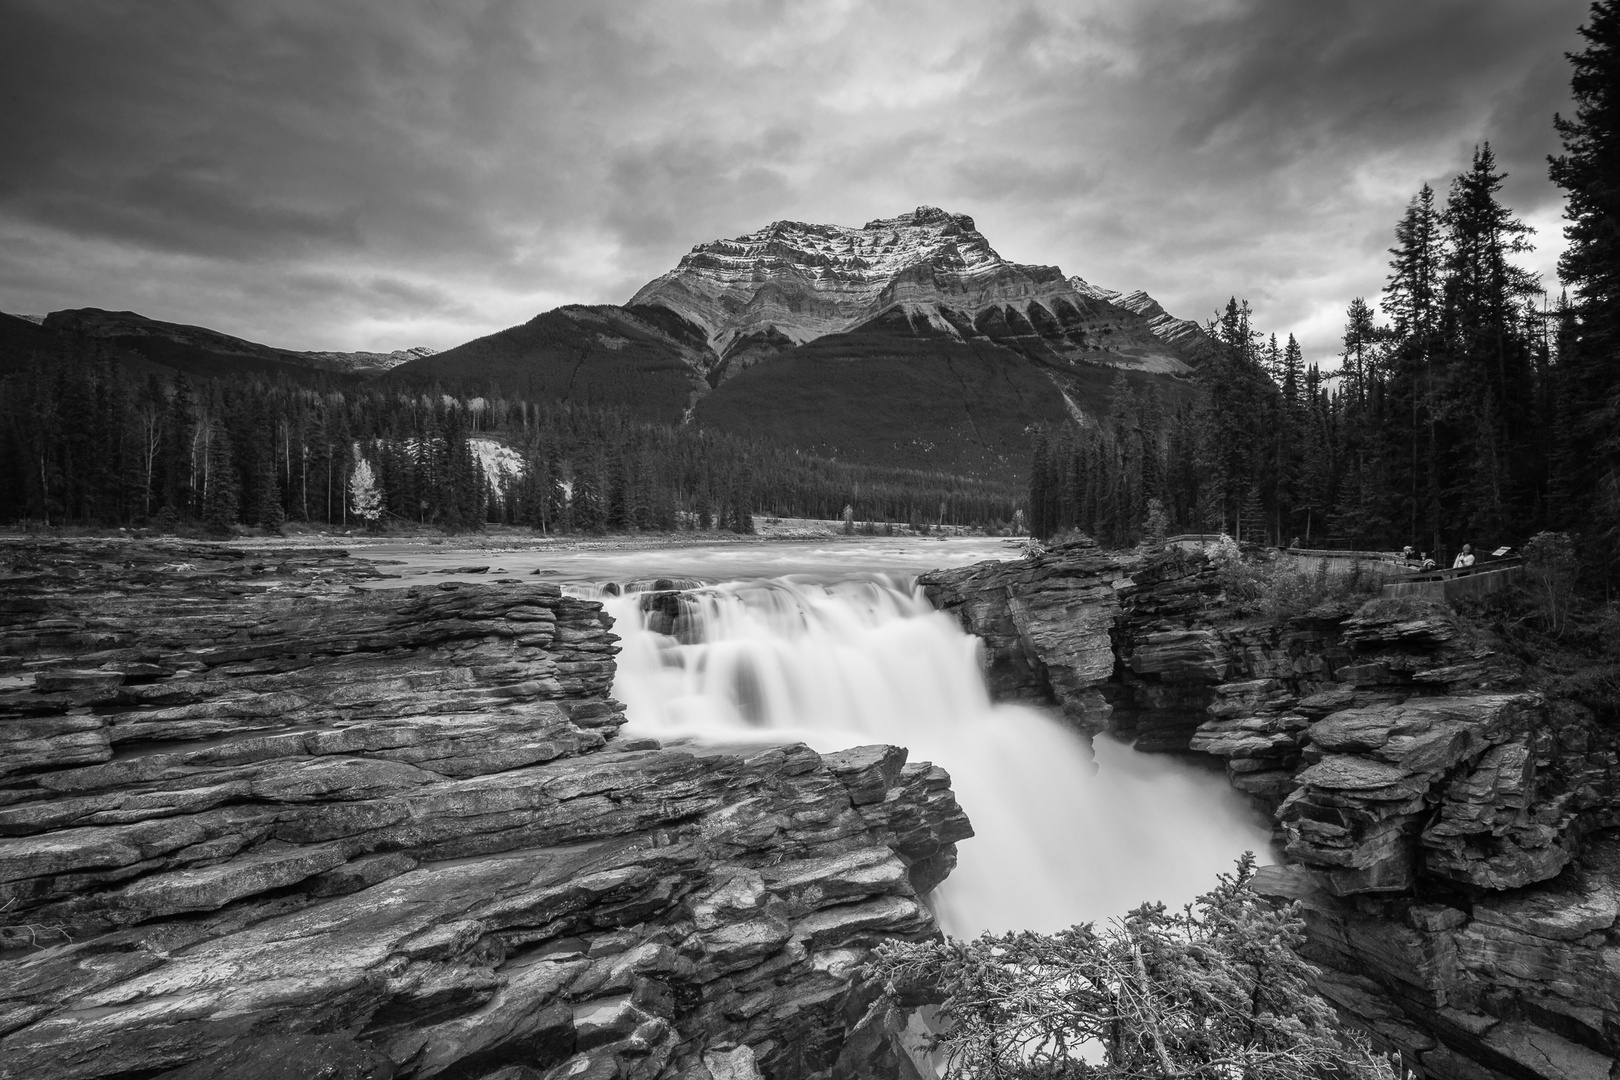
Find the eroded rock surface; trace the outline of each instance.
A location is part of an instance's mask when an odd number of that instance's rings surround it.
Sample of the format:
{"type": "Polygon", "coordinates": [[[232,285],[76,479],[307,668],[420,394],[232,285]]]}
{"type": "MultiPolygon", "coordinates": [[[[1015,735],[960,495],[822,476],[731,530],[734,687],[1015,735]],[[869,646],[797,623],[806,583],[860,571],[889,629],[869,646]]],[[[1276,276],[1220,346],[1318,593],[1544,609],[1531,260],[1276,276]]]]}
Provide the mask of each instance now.
{"type": "Polygon", "coordinates": [[[954,842],[972,833],[942,771],[883,746],[821,757],[803,746],[704,756],[617,737],[623,710],[608,695],[616,643],[601,607],[531,580],[360,589],[378,570],[330,549],[251,552],[211,545],[69,542],[0,547],[0,934],[0,1078],[184,1077],[691,1077],[825,1077],[893,1072],[906,1045],[890,1033],[905,1028],[855,982],[855,971],[878,940],[936,933],[922,899],[954,866],[954,842]]]}
{"type": "Polygon", "coordinates": [[[1213,567],[1197,554],[1104,553],[1074,545],[1032,559],[936,572],[923,578],[930,597],[985,639],[995,691],[1010,699],[1055,701],[1088,730],[1107,729],[1148,750],[1191,750],[1224,760],[1230,780],[1271,812],[1289,867],[1266,870],[1264,889],[1305,904],[1311,958],[1323,965],[1322,991],[1424,1077],[1609,1077],[1620,1052],[1620,855],[1620,734],[1574,703],[1546,700],[1512,659],[1437,600],[1377,600],[1355,607],[1326,607],[1277,624],[1232,615],[1213,567]],[[1113,708],[1105,718],[1083,706],[1103,695],[1113,708]]]}
{"type": "Polygon", "coordinates": [[[1055,701],[1076,724],[1091,733],[1105,729],[1112,711],[1101,690],[1116,669],[1111,633],[1121,609],[1119,592],[1130,584],[1132,562],[1085,544],[1061,548],[1040,559],[982,563],[969,567],[925,574],[918,580],[935,607],[954,615],[967,631],[985,640],[990,690],[998,699],[1031,702],[1055,701]]]}

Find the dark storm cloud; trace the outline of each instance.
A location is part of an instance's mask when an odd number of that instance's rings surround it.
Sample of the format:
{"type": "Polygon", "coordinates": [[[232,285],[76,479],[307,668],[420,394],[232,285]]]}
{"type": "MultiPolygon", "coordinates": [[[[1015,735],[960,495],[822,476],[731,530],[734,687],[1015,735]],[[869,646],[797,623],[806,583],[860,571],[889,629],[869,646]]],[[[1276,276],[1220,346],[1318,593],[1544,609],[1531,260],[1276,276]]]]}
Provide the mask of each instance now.
{"type": "Polygon", "coordinates": [[[1314,5],[1290,0],[1106,0],[1016,4],[748,0],[701,2],[186,2],[140,5],[82,0],[0,1],[0,310],[119,306],[300,348],[449,345],[566,301],[621,302],[697,243],[785,218],[855,224],[929,202],[970,214],[1007,258],[1052,264],[1113,288],[1145,287],[1185,317],[1205,318],[1233,292],[1254,300],[1262,326],[1298,331],[1317,356],[1330,352],[1349,297],[1377,294],[1394,220],[1422,182],[1444,189],[1480,140],[1491,140],[1507,173],[1506,200],[1541,230],[1534,267],[1549,269],[1558,250],[1558,193],[1544,178],[1554,109],[1568,109],[1565,50],[1577,47],[1584,0],[1441,0],[1314,5]]]}

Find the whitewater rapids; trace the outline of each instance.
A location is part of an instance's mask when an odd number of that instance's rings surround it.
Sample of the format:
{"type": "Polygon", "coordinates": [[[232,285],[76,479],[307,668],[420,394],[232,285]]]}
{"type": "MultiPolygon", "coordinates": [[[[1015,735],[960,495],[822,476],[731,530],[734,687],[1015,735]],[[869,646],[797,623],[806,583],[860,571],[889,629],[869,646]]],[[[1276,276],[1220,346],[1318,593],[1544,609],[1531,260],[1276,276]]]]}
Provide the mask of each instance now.
{"type": "Polygon", "coordinates": [[[991,703],[982,671],[982,645],[900,576],[869,575],[834,583],[794,576],[695,588],[681,593],[679,618],[642,611],[640,593],[602,597],[623,640],[614,695],[626,705],[630,732],[666,740],[692,739],[713,744],[805,742],[822,753],[875,742],[906,746],[910,761],[931,761],[945,768],[977,834],[959,845],[959,866],[933,897],[940,923],[954,937],[1018,929],[1051,931],[1084,921],[1105,921],[1151,899],[1178,906],[1210,888],[1245,849],[1265,857],[1269,839],[1259,819],[1223,778],[1171,758],[1138,754],[1110,738],[1088,740],[1036,708],[991,703]]]}

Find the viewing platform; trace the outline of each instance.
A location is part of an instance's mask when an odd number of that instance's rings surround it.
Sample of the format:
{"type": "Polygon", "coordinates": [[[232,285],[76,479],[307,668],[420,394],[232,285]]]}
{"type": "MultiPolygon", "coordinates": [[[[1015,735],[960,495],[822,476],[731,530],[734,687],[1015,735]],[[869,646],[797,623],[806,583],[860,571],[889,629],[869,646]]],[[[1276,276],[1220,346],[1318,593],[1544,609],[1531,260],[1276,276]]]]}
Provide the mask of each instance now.
{"type": "Polygon", "coordinates": [[[1441,570],[1412,574],[1384,585],[1383,592],[1386,597],[1427,596],[1452,600],[1460,598],[1481,596],[1500,591],[1515,583],[1524,570],[1522,557],[1514,556],[1482,562],[1470,567],[1441,570]]]}
{"type": "MultiPolygon", "coordinates": [[[[1474,566],[1464,568],[1423,570],[1400,552],[1341,549],[1289,547],[1280,552],[1302,571],[1315,572],[1325,565],[1328,574],[1342,574],[1354,571],[1389,578],[1383,586],[1384,597],[1429,596],[1448,600],[1489,594],[1505,589],[1517,581],[1523,570],[1523,558],[1517,555],[1501,557],[1482,555],[1474,566]]],[[[1166,543],[1187,550],[1207,550],[1221,541],[1221,534],[1185,534],[1166,538],[1166,543]]]]}
{"type": "Polygon", "coordinates": [[[1361,572],[1382,575],[1391,579],[1382,586],[1385,597],[1428,596],[1449,600],[1490,594],[1506,588],[1517,581],[1523,567],[1523,559],[1516,555],[1494,558],[1486,554],[1471,567],[1423,571],[1398,552],[1289,548],[1283,554],[1293,558],[1302,569],[1313,570],[1325,563],[1329,573],[1346,573],[1357,567],[1361,572]]]}

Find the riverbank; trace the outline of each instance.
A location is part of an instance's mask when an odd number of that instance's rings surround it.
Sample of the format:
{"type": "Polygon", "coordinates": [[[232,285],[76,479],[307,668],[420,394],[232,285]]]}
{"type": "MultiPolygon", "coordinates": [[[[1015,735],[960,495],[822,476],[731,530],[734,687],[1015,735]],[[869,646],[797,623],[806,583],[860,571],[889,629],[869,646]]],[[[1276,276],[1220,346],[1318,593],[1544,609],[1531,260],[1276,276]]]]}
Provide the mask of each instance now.
{"type": "Polygon", "coordinates": [[[207,533],[199,527],[168,531],[146,528],[105,528],[0,526],[0,540],[30,538],[38,540],[85,538],[108,539],[202,541],[263,546],[329,543],[356,548],[385,544],[418,543],[478,550],[506,550],[514,547],[559,548],[570,550],[636,550],[686,546],[813,540],[860,542],[880,538],[994,538],[982,528],[956,525],[916,525],[893,522],[854,522],[854,531],[846,534],[844,521],[754,515],[754,533],[742,534],[717,529],[599,534],[545,534],[526,527],[492,524],[479,531],[450,532],[438,527],[392,524],[380,531],[357,526],[347,528],[288,522],[277,532],[237,526],[228,536],[207,533]]]}

